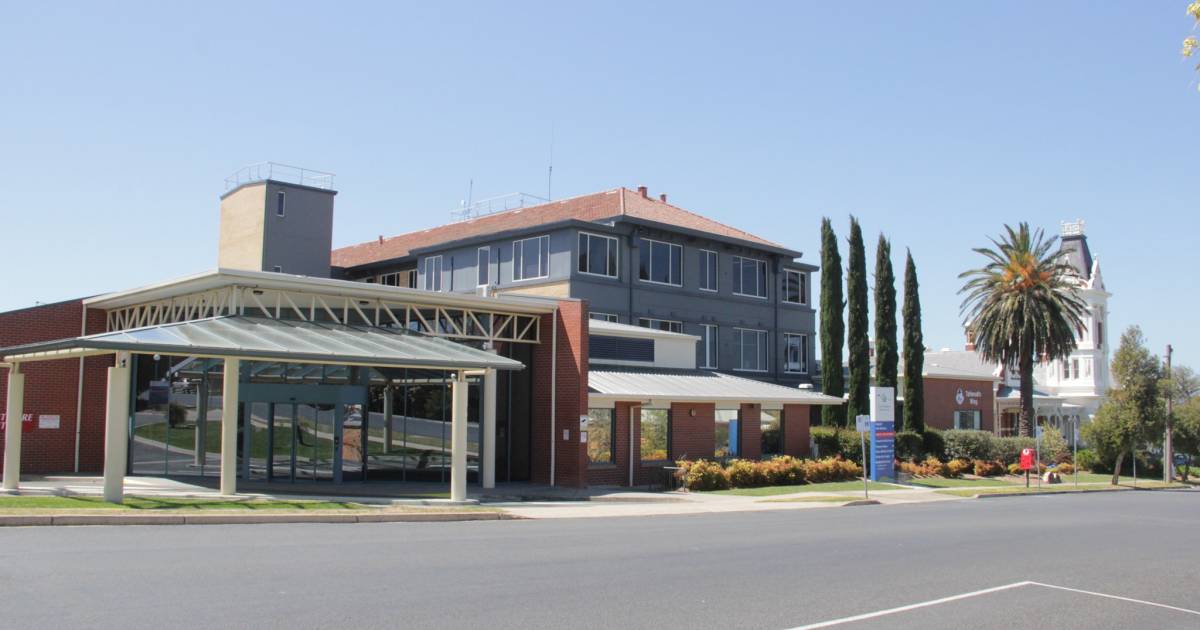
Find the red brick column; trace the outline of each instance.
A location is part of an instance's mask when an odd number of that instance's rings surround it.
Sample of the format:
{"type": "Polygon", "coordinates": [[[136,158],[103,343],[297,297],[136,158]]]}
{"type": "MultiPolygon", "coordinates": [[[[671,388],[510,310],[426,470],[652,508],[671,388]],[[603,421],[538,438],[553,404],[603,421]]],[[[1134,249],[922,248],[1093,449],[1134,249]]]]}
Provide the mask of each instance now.
{"type": "Polygon", "coordinates": [[[743,403],[739,409],[739,429],[740,457],[744,459],[757,459],[761,457],[761,404],[743,403]]]}
{"type": "MultiPolygon", "coordinates": [[[[72,358],[24,364],[21,369],[26,375],[24,412],[35,416],[32,431],[22,437],[22,473],[60,473],[73,471],[80,359],[72,358]],[[60,416],[58,429],[40,429],[37,416],[60,416]]],[[[4,313],[0,313],[0,347],[77,337],[83,332],[83,300],[73,300],[4,313]]],[[[102,469],[104,420],[106,401],[106,368],[113,363],[110,356],[84,358],[84,385],[80,437],[80,472],[96,472],[102,469]]],[[[104,310],[88,309],[87,334],[103,332],[106,324],[104,310]]],[[[0,370],[0,414],[6,405],[8,370],[0,370]]],[[[0,451],[3,447],[4,437],[0,431],[0,451]]]]}
{"type": "Polygon", "coordinates": [[[783,407],[782,419],[784,440],[783,449],[784,454],[796,457],[807,457],[810,453],[810,425],[811,409],[809,405],[789,404],[783,407]]]}
{"type": "Polygon", "coordinates": [[[536,483],[550,483],[550,445],[552,436],[555,452],[555,481],[558,486],[582,487],[587,484],[588,463],[586,445],[580,442],[580,416],[587,414],[588,332],[587,303],[583,301],[565,300],[558,303],[558,326],[555,332],[553,314],[542,315],[540,325],[540,342],[533,351],[534,391],[531,437],[533,441],[531,478],[536,483]],[[557,345],[557,363],[554,429],[551,437],[550,394],[552,363],[552,350],[557,345]]]}
{"type": "Polygon", "coordinates": [[[686,459],[693,460],[713,457],[715,445],[715,405],[699,403],[671,403],[671,436],[669,450],[672,460],[686,459]]]}

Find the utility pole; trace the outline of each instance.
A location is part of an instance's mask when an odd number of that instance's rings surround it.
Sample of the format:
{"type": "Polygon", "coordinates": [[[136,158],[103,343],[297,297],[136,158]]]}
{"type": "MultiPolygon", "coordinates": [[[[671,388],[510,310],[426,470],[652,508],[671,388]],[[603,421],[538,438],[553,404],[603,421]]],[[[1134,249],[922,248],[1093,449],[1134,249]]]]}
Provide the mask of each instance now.
{"type": "Polygon", "coordinates": [[[1172,439],[1173,427],[1173,402],[1174,386],[1171,382],[1172,376],[1172,347],[1169,343],[1166,347],[1166,375],[1169,385],[1166,401],[1166,423],[1163,452],[1163,468],[1164,482],[1169,483],[1173,482],[1174,478],[1173,449],[1172,439]]]}

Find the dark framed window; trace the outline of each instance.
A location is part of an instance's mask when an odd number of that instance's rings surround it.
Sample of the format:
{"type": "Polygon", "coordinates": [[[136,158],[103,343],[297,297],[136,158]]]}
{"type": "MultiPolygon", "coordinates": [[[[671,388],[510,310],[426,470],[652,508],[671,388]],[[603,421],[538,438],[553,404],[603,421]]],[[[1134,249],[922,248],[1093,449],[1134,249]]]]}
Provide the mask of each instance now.
{"type": "Polygon", "coordinates": [[[699,367],[704,368],[716,369],[718,366],[718,326],[714,324],[700,324],[701,336],[700,351],[701,353],[699,367]]]}
{"type": "Polygon", "coordinates": [[[700,290],[716,292],[718,289],[717,275],[718,265],[718,256],[717,252],[708,250],[699,250],[699,286],[700,290]]]}
{"type": "Polygon", "coordinates": [[[737,438],[738,428],[738,410],[719,409],[714,412],[714,457],[719,458],[737,457],[739,453],[737,438]]]}
{"type": "Polygon", "coordinates": [[[783,294],[782,299],[784,302],[796,304],[807,304],[807,298],[806,294],[807,284],[807,274],[801,271],[788,269],[784,270],[783,285],[783,294]]]}
{"type": "Polygon", "coordinates": [[[761,298],[767,298],[767,270],[765,261],[739,256],[733,256],[732,261],[733,292],[738,295],[761,298]]]}
{"type": "Polygon", "coordinates": [[[640,458],[642,462],[664,462],[669,460],[670,422],[670,414],[668,409],[641,408],[640,413],[640,458]]]}
{"type": "Polygon", "coordinates": [[[589,408],[588,413],[587,436],[587,449],[590,464],[615,464],[615,447],[616,431],[614,408],[589,408]]]}
{"type": "Polygon", "coordinates": [[[765,372],[767,368],[767,331],[761,330],[734,328],[735,339],[738,349],[738,359],[735,369],[741,371],[765,372]]]}
{"type": "Polygon", "coordinates": [[[286,213],[286,195],[284,191],[278,191],[276,195],[276,199],[275,212],[277,216],[284,217],[286,213]]]}
{"type": "Polygon", "coordinates": [[[678,286],[682,286],[682,246],[666,242],[639,238],[639,279],[646,282],[678,286]]]}
{"type": "Polygon", "coordinates": [[[808,360],[807,335],[803,334],[785,334],[784,337],[785,372],[796,373],[808,373],[808,360]]]}
{"type": "Polygon", "coordinates": [[[615,278],[618,273],[618,240],[614,237],[580,232],[578,242],[578,271],[582,273],[615,278]]]}
{"type": "Polygon", "coordinates": [[[619,319],[617,314],[598,312],[589,312],[589,319],[609,322],[614,323],[618,323],[619,319]]]}
{"type": "Polygon", "coordinates": [[[778,410],[770,410],[762,409],[760,413],[760,424],[761,452],[762,456],[777,455],[783,453],[783,437],[782,412],[778,410]]]}

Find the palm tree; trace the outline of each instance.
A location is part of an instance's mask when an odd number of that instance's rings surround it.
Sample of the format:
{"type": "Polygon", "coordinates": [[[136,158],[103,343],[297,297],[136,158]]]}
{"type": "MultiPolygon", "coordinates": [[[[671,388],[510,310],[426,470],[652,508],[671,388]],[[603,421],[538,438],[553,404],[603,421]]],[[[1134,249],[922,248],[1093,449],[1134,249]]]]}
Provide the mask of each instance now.
{"type": "Polygon", "coordinates": [[[1054,247],[1058,237],[1045,238],[1041,229],[1031,233],[1029,224],[1021,222],[1016,230],[1006,224],[1006,234],[999,240],[991,239],[993,246],[973,250],[988,259],[986,266],[961,273],[958,278],[969,278],[958,294],[966,294],[961,307],[965,325],[973,333],[976,349],[986,360],[998,362],[1006,367],[1017,366],[1020,378],[1020,402],[1019,435],[1030,436],[1033,415],[1033,369],[1035,358],[1050,361],[1067,358],[1076,346],[1076,334],[1081,334],[1085,304],[1078,295],[1077,272],[1054,247]]]}

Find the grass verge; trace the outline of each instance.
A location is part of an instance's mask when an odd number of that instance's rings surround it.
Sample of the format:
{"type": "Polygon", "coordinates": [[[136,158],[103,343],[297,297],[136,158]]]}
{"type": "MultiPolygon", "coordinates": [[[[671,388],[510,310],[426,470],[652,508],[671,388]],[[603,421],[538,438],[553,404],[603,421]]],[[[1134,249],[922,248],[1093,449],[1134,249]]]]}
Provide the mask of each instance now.
{"type": "MultiPolygon", "coordinates": [[[[789,494],[813,492],[861,491],[864,487],[862,480],[848,481],[781,486],[770,486],[712,491],[708,494],[717,494],[741,496],[771,496],[789,494]]],[[[869,490],[883,490],[904,489],[900,486],[886,483],[868,482],[869,490]]]]}

